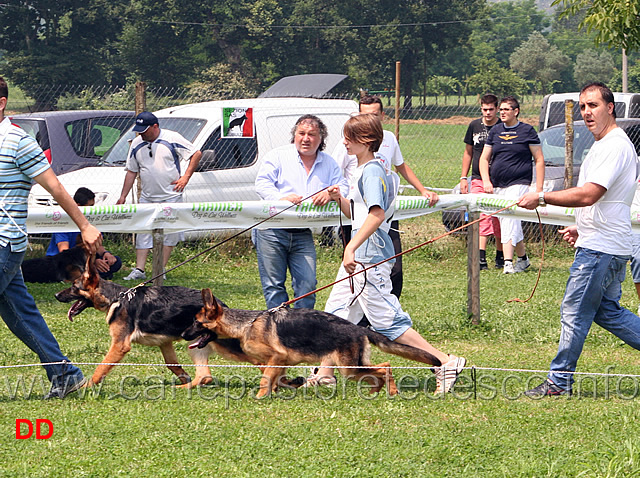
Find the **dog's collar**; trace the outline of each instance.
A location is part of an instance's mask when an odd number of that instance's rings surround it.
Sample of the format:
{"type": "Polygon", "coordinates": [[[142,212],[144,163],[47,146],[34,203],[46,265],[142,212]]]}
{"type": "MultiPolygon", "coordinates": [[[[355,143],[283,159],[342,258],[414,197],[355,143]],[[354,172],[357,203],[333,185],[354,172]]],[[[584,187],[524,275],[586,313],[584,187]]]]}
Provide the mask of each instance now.
{"type": "Polygon", "coordinates": [[[138,287],[142,286],[142,284],[139,285],[131,288],[126,291],[121,292],[118,297],[120,301],[120,299],[126,299],[129,301],[131,301],[135,295],[136,291],[138,287]]]}

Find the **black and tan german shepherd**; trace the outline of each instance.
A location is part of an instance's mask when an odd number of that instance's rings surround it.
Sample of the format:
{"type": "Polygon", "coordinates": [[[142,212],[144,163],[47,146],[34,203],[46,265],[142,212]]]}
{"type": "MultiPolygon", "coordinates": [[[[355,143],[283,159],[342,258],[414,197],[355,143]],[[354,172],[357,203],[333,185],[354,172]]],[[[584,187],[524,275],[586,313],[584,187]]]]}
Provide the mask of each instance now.
{"type": "Polygon", "coordinates": [[[435,356],[417,348],[391,341],[386,337],[367,328],[358,326],[332,314],[311,309],[296,309],[284,308],[267,311],[252,311],[227,308],[216,300],[209,289],[203,289],[202,296],[204,306],[198,314],[194,323],[182,333],[183,338],[190,340],[199,339],[189,344],[190,349],[206,347],[211,341],[223,338],[237,339],[245,355],[249,357],[251,363],[269,366],[260,368],[263,373],[257,398],[263,397],[278,389],[278,385],[285,383],[286,367],[304,363],[317,364],[327,357],[340,367],[340,372],[347,378],[365,381],[371,385],[371,394],[380,391],[386,382],[389,395],[398,393],[388,362],[372,365],[370,361],[370,344],[372,343],[385,352],[439,367],[441,363],[435,356]]]}
{"type": "Polygon", "coordinates": [[[83,247],[78,245],[53,256],[48,256],[24,260],[21,266],[23,277],[25,282],[36,283],[49,283],[65,281],[73,281],[81,275],[85,267],[87,253],[83,247]]]}
{"type": "MultiPolygon", "coordinates": [[[[107,314],[106,319],[111,337],[111,345],[101,364],[97,367],[88,385],[96,384],[103,380],[113,366],[108,364],[120,362],[130,350],[132,342],[146,345],[159,347],[167,364],[178,364],[178,359],[173,346],[173,342],[182,339],[181,334],[194,322],[196,314],[202,309],[202,298],[200,290],[176,286],[165,286],[139,287],[129,292],[129,288],[100,278],[95,267],[95,255],[90,255],[87,259],[85,271],[70,287],[57,293],[56,299],[65,303],[74,302],[68,312],[70,321],[88,307],[93,307],[107,314]]],[[[221,340],[213,338],[207,347],[189,349],[189,355],[196,366],[196,375],[193,381],[180,365],[167,366],[183,383],[182,387],[192,387],[212,382],[208,364],[208,356],[215,352],[229,359],[239,361],[251,361],[243,352],[237,339],[221,340]]]]}

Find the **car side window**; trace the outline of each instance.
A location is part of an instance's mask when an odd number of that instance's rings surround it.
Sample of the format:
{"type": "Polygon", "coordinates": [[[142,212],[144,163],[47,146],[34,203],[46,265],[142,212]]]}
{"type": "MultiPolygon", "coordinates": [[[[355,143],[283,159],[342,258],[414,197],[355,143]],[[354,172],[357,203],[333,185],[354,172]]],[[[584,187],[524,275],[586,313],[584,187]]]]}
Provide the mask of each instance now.
{"type": "Polygon", "coordinates": [[[79,156],[99,158],[103,156],[109,149],[131,125],[131,119],[127,117],[106,117],[102,118],[87,118],[66,123],[65,128],[75,151],[79,156]]]}
{"type": "Polygon", "coordinates": [[[636,151],[640,156],[640,125],[634,125],[624,129],[627,135],[634,145],[636,151]]]}
{"type": "MultiPolygon", "coordinates": [[[[548,122],[546,128],[565,122],[565,107],[564,102],[556,101],[550,103],[549,106],[548,122]]],[[[573,115],[574,121],[580,120],[582,119],[578,101],[574,102],[573,115]]]]}
{"type": "Polygon", "coordinates": [[[20,127],[28,134],[35,139],[43,150],[46,150],[50,148],[50,144],[46,124],[44,120],[34,120],[21,118],[17,119],[12,118],[12,122],[20,127]]]}
{"type": "Polygon", "coordinates": [[[257,159],[257,141],[255,136],[252,138],[221,138],[221,128],[219,126],[206,141],[201,149],[202,153],[202,157],[196,171],[200,172],[248,167],[255,163],[257,159]]]}

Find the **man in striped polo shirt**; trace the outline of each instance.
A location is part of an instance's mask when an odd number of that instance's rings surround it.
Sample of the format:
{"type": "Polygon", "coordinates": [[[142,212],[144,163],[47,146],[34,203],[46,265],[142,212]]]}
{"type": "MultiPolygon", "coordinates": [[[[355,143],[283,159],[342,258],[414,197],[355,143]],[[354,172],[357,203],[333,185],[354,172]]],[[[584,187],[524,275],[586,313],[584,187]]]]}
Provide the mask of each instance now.
{"type": "Polygon", "coordinates": [[[76,367],[68,363],[69,359],[62,354],[59,345],[38,309],[34,300],[26,288],[21,271],[21,265],[27,246],[26,220],[27,216],[27,199],[34,179],[49,192],[79,228],[84,242],[92,255],[103,241],[100,232],[89,223],[53,172],[42,150],[34,139],[4,116],[8,95],[7,82],[0,76],[0,315],[11,331],[36,354],[44,365],[47,375],[52,384],[50,391],[44,398],[62,398],[84,385],[83,373],[76,367]]]}

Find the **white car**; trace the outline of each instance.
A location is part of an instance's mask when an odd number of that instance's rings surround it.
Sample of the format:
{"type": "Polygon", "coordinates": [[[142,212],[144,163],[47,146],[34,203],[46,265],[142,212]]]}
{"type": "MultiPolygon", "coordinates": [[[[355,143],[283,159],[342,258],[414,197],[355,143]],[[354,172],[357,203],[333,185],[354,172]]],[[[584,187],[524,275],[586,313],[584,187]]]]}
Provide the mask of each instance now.
{"type": "MultiPolygon", "coordinates": [[[[293,125],[298,118],[305,114],[313,114],[321,118],[328,128],[329,133],[325,150],[331,152],[338,142],[342,140],[342,128],[346,120],[359,109],[357,103],[352,100],[306,98],[269,98],[261,98],[215,101],[172,107],[153,112],[158,118],[160,127],[177,131],[202,151],[203,155],[198,168],[185,189],[183,202],[204,202],[250,200],[258,200],[254,184],[262,159],[269,150],[291,142],[293,125]],[[223,137],[223,108],[252,108],[253,118],[253,137],[223,137]]],[[[130,130],[106,153],[100,167],[88,167],[59,176],[60,181],[71,195],[80,187],[87,187],[96,194],[96,204],[114,205],[120,196],[126,172],[124,166],[134,132],[130,130]]],[[[53,199],[44,188],[36,184],[32,189],[29,199],[29,206],[44,206],[54,204],[53,199]]],[[[135,185],[126,202],[135,202],[136,189],[135,185]]],[[[186,170],[187,162],[181,164],[181,171],[186,170]]]]}

